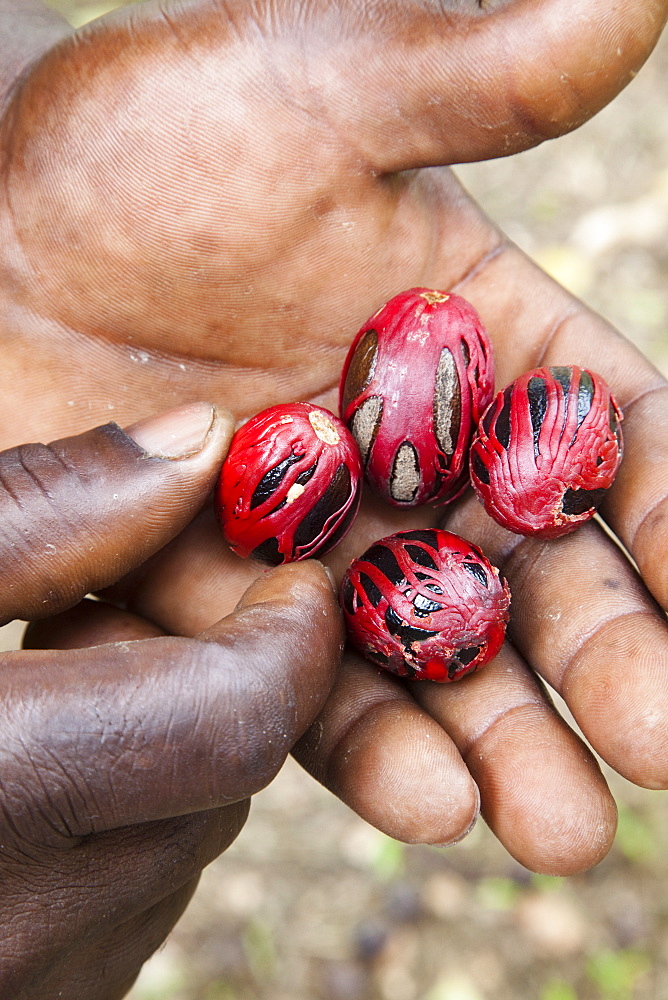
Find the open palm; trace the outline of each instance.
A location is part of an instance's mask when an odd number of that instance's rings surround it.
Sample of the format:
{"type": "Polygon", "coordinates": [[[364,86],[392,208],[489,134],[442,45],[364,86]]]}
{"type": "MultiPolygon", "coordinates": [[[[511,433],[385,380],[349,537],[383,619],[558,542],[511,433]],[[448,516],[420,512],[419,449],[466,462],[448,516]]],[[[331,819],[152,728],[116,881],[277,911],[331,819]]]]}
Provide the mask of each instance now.
{"type": "MultiPolygon", "coordinates": [[[[195,0],[144,4],[103,19],[72,37],[59,22],[29,5],[4,1],[15,48],[1,137],[6,160],[0,219],[3,235],[3,445],[68,433],[111,419],[125,423],[188,400],[209,399],[244,417],[275,402],[307,398],[334,408],[341,365],[355,330],[385,299],[416,284],[457,291],[476,305],[494,342],[499,387],[537,364],[579,364],[601,372],[625,411],[626,458],[602,515],[637,563],[637,572],[598,523],[555,543],[521,539],[500,530],[470,497],[444,513],[448,528],[478,541],[508,577],[514,595],[510,643],[486,670],[456,686],[403,685],[349,656],[324,711],[295,749],[301,762],[369,821],[402,840],[448,844],[466,833],[481,806],[484,816],[513,855],[533,869],[565,875],[601,859],[614,836],[615,807],[592,754],[553,710],[537,675],[561,692],[592,747],[620,773],[650,788],[668,786],[668,635],[660,606],[668,607],[668,395],[660,375],[626,341],[525,259],[468,198],[444,164],[513,153],[578,125],[612,98],[645,60],[668,15],[666,2],[591,3],[574,15],[570,0],[354,2],[319,0],[195,0]]],[[[184,534],[114,592],[132,608],[169,633],[194,635],[227,612],[261,569],[226,552],[210,514],[203,514],[184,534]]],[[[337,573],[373,539],[408,524],[436,523],[444,512],[398,513],[367,497],[354,529],[329,560],[337,573]]]]}

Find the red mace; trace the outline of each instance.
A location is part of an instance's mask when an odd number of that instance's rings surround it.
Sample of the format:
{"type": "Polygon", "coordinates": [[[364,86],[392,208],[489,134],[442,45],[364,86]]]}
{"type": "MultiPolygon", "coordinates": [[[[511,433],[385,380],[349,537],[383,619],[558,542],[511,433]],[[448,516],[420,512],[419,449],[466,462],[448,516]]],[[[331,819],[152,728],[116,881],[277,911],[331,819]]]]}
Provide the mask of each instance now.
{"type": "Polygon", "coordinates": [[[470,441],[478,419],[493,396],[494,372],[491,346],[476,310],[460,296],[425,288],[413,288],[392,298],[359,330],[346,360],[340,385],[340,414],[360,446],[368,483],[389,503],[397,507],[411,507],[426,503],[445,503],[457,497],[467,484],[467,466],[470,441]]]}
{"type": "Polygon", "coordinates": [[[342,583],[341,601],[350,641],[369,660],[402,677],[447,682],[455,681],[477,670],[492,659],[501,648],[509,615],[510,592],[507,583],[478,548],[459,536],[440,529],[416,529],[399,532],[381,539],[350,565],[342,583]]]}
{"type": "Polygon", "coordinates": [[[555,366],[535,369],[522,375],[496,396],[481,420],[471,448],[471,478],[476,491],[486,510],[497,522],[516,533],[554,539],[570,532],[594,515],[614,479],[622,457],[623,445],[621,427],[622,413],[602,376],[576,366],[555,366]]]}
{"type": "Polygon", "coordinates": [[[216,507],[224,535],[233,550],[242,557],[250,556],[275,564],[318,556],[334,547],[349,530],[357,513],[361,496],[362,466],[357,445],[344,424],[326,409],[303,402],[272,406],[251,418],[235,434],[221,472],[216,491],[216,507]]]}

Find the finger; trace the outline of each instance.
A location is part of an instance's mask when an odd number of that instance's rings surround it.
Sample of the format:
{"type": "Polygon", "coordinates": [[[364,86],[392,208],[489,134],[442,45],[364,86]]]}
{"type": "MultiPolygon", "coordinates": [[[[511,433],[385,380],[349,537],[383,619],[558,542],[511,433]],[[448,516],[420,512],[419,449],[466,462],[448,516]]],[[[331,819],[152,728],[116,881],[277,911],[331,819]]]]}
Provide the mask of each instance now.
{"type": "MultiPolygon", "coordinates": [[[[666,436],[658,412],[647,422],[632,417],[644,404],[655,405],[662,393],[663,380],[638,352],[604,322],[542,273],[520,251],[505,242],[468,199],[454,194],[450,177],[439,172],[448,216],[448,230],[454,240],[445,241],[429,276],[429,282],[458,290],[477,306],[495,343],[499,387],[523,371],[543,363],[561,364],[574,363],[597,370],[607,379],[628,414],[625,424],[627,456],[604,511],[618,536],[628,544],[657,597],[664,602],[667,595],[658,588],[665,570],[661,554],[668,545],[661,523],[656,526],[653,545],[634,544],[633,527],[655,507],[656,491],[662,492],[666,467],[666,436]]],[[[517,543],[517,537],[500,532],[481,512],[472,529],[452,527],[483,545],[496,546],[501,558],[517,543]]],[[[650,759],[648,775],[638,757],[646,748],[640,746],[631,754],[632,771],[624,770],[624,751],[610,756],[623,771],[645,784],[663,780],[650,759]]],[[[667,656],[665,640],[651,629],[643,635],[654,658],[667,656]]],[[[554,570],[555,580],[564,592],[573,593],[572,570],[567,562],[554,570]]],[[[599,591],[586,606],[593,628],[601,622],[596,609],[602,595],[599,591]]],[[[174,596],[179,590],[175,574],[171,601],[173,618],[179,614],[174,596]]],[[[570,705],[586,730],[586,720],[576,705],[570,705]]],[[[587,734],[597,749],[597,732],[587,734]]],[[[521,604],[516,594],[513,603],[514,613],[521,604]]],[[[527,616],[534,605],[528,597],[527,616]]],[[[524,651],[528,661],[532,662],[531,650],[524,651]]],[[[651,720],[654,710],[646,702],[651,720]]],[[[604,756],[615,748],[603,748],[604,756]]],[[[651,698],[651,684],[645,691],[651,698]]]]}
{"type": "Polygon", "coordinates": [[[668,570],[660,554],[668,545],[668,390],[664,376],[612,326],[561,287],[500,233],[469,198],[458,192],[451,173],[431,171],[431,181],[445,199],[440,211],[447,212],[450,240],[444,242],[429,276],[432,285],[451,288],[469,299],[479,311],[492,340],[495,352],[497,388],[502,388],[523,372],[538,366],[575,364],[595,371],[604,376],[624,413],[624,456],[618,475],[601,509],[607,524],[630,552],[651,591],[662,606],[668,608],[668,570]]]}
{"type": "MultiPolygon", "coordinates": [[[[614,767],[638,784],[663,787],[666,780],[666,736],[659,721],[663,711],[663,676],[668,658],[668,644],[663,619],[642,584],[610,538],[580,531],[555,545],[526,541],[502,531],[479,511],[476,517],[454,515],[447,526],[477,540],[508,576],[513,594],[511,636],[524,656],[558,689],[563,685],[563,672],[571,657],[579,656],[579,685],[569,687],[570,708],[594,748],[614,767]],[[609,712],[597,698],[597,684],[610,684],[615,709],[609,712]],[[531,583],[504,561],[516,550],[525,570],[532,566],[531,583]],[[603,583],[606,579],[620,583],[617,593],[603,583]],[[546,610],[541,618],[535,617],[538,606],[546,610]],[[550,594],[551,608],[544,603],[545,592],[550,594]],[[538,658],[538,640],[544,656],[538,658]],[[624,625],[623,614],[632,611],[624,625]],[[624,603],[632,595],[632,607],[624,603]]],[[[627,415],[624,423],[626,456],[602,511],[610,527],[628,548],[657,601],[668,607],[668,580],[662,554],[668,547],[668,524],[663,517],[668,497],[665,381],[640,353],[605,322],[544,275],[518,249],[500,244],[495,252],[484,254],[455,287],[479,308],[494,340],[500,387],[527,369],[543,364],[578,364],[603,374],[627,415]]],[[[461,218],[471,207],[461,205],[461,218]]]]}
{"type": "Polygon", "coordinates": [[[79,601],[86,593],[112,582],[163,546],[189,522],[208,497],[232,434],[232,418],[207,404],[194,404],[131,427],[126,434],[113,423],[48,445],[25,445],[0,453],[0,562],[3,567],[3,587],[0,596],[0,620],[29,619],[52,614],[79,601]]]}
{"type": "Polygon", "coordinates": [[[517,599],[515,620],[511,632],[513,639],[551,685],[563,695],[587,739],[602,757],[621,774],[637,784],[662,788],[668,786],[668,632],[664,614],[657,608],[627,560],[595,526],[589,526],[571,539],[559,539],[554,546],[533,542],[519,545],[504,564],[515,588],[517,599]],[[557,580],[565,565],[569,567],[570,589],[557,580]]]}
{"type": "MultiPolygon", "coordinates": [[[[259,93],[266,87],[266,64],[257,52],[258,28],[273,48],[271,95],[280,115],[303,107],[312,121],[326,118],[335,134],[346,135],[357,156],[381,173],[507,155],[576,128],[603,107],[632,79],[653,48],[668,15],[666,0],[626,0],[613,6],[603,0],[594,0],[574,15],[570,0],[525,0],[479,4],[477,0],[419,1],[360,8],[360,4],[338,4],[334,16],[330,4],[312,3],[307,28],[302,9],[291,4],[228,4],[222,18],[219,5],[207,2],[189,6],[185,16],[179,4],[169,4],[169,18],[149,8],[131,17],[134,33],[141,19],[146,38],[173,53],[175,45],[198,53],[201,67],[222,42],[246,53],[247,72],[254,76],[259,93]]],[[[118,20],[108,27],[94,26],[98,35],[105,31],[108,46],[119,46],[129,27],[118,20]]],[[[207,76],[209,87],[216,85],[215,76],[207,76]]]]}
{"type": "MultiPolygon", "coordinates": [[[[397,839],[408,842],[451,843],[466,835],[478,813],[478,792],[450,738],[415,703],[405,689],[355,657],[348,657],[337,675],[336,684],[322,712],[297,747],[294,755],[310,772],[371,824],[397,839]]],[[[120,592],[134,610],[181,634],[192,634],[224,611],[238,598],[237,589],[264,572],[258,564],[237,558],[221,541],[220,530],[210,511],[204,511],[179,537],[144,568],[140,579],[124,581],[120,592]]],[[[371,539],[412,524],[432,523],[435,515],[430,511],[399,512],[365,496],[360,515],[345,543],[327,557],[339,575],[345,567],[346,553],[363,550],[371,539]]]]}
{"type": "Polygon", "coordinates": [[[565,700],[588,742],[606,762],[629,780],[648,787],[665,787],[668,782],[668,732],[665,725],[668,710],[668,629],[665,618],[625,555],[596,524],[585,525],[567,537],[550,541],[518,537],[497,527],[472,499],[458,509],[447,522],[451,530],[473,534],[508,578],[513,596],[509,635],[520,652],[565,700]]]}
{"type": "MultiPolygon", "coordinates": [[[[631,554],[652,594],[664,608],[668,608],[668,569],[660,554],[668,549],[668,389],[665,379],[647,359],[612,327],[550,279],[516,248],[502,243],[490,252],[485,250],[482,259],[453,287],[476,304],[494,341],[498,384],[501,388],[524,371],[537,366],[574,364],[597,371],[605,378],[624,412],[624,456],[616,480],[600,510],[607,523],[631,554]]],[[[472,226],[471,205],[466,203],[457,211],[463,225],[472,226]]]]}
{"type": "Polygon", "coordinates": [[[279,567],[256,582],[236,612],[192,641],[167,637],[59,652],[36,650],[6,654],[0,673],[6,717],[2,791],[5,801],[2,815],[13,817],[15,828],[7,837],[36,835],[29,827],[35,816],[45,817],[55,842],[104,830],[193,812],[243,800],[268,783],[324,703],[340,657],[343,627],[336,597],[321,565],[312,562],[279,567]],[[32,803],[28,815],[21,803],[32,803]]]}
{"type": "MultiPolygon", "coordinates": [[[[509,690],[518,700],[511,707],[503,698],[498,708],[502,721],[496,725],[494,684],[509,680],[504,672],[494,671],[488,702],[474,703],[462,717],[459,730],[452,732],[447,714],[434,716],[454,738],[460,753],[467,747],[467,720],[474,735],[479,726],[476,718],[490,712],[488,745],[498,737],[503,749],[485,757],[485,766],[477,769],[473,750],[464,758],[481,789],[485,817],[512,854],[533,871],[581,870],[591,866],[607,851],[614,831],[614,806],[590,754],[550,708],[524,668],[514,665],[514,676],[520,673],[509,690]],[[541,755],[542,764],[525,760],[535,744],[525,738],[534,722],[543,729],[543,744],[552,750],[541,755]],[[519,761],[525,765],[520,782],[513,786],[519,761]],[[533,707],[524,711],[522,698],[533,707]],[[505,779],[510,778],[510,789],[502,786],[505,779]]],[[[386,680],[368,680],[368,670],[348,668],[356,684],[344,684],[340,677],[324,711],[294,752],[307,769],[372,824],[399,839],[442,843],[457,839],[470,823],[470,814],[459,821],[445,808],[426,809],[420,791],[433,761],[419,759],[420,749],[411,735],[407,740],[410,755],[400,741],[403,712],[410,721],[405,728],[431,731],[428,722],[402,690],[386,680]],[[353,755],[348,752],[349,726],[360,744],[366,699],[378,698],[379,733],[370,725],[368,742],[353,755]],[[384,780],[378,781],[368,757],[384,761],[384,780]],[[384,718],[399,716],[398,724],[390,726],[384,718]]],[[[176,626],[195,625],[199,614],[212,614],[225,584],[215,585],[217,551],[230,576],[235,560],[217,545],[214,522],[200,540],[181,536],[174,546],[184,545],[183,566],[180,570],[178,553],[165,551],[159,558],[162,566],[144,580],[148,589],[136,599],[176,626]],[[178,598],[181,572],[189,570],[188,551],[195,567],[183,582],[185,591],[196,597],[191,613],[178,598]],[[172,588],[160,585],[164,579],[172,580],[172,588]]],[[[444,745],[444,759],[451,768],[459,763],[449,739],[441,732],[429,737],[444,745]]],[[[445,691],[430,685],[416,685],[415,697],[425,689],[445,691]]],[[[474,500],[472,509],[494,528],[474,500]]],[[[425,799],[436,806],[438,796],[426,794],[425,799]]],[[[191,535],[199,533],[204,526],[192,524],[191,535]]],[[[419,697],[423,707],[434,712],[434,706],[419,697]]]]}
{"type": "MultiPolygon", "coordinates": [[[[7,877],[2,884],[5,905],[19,914],[13,925],[18,934],[22,914],[26,915],[26,930],[30,935],[30,947],[25,950],[33,989],[40,962],[50,970],[43,988],[62,981],[71,990],[87,983],[102,953],[110,970],[105,980],[111,989],[114,969],[126,977],[156,948],[155,931],[162,941],[182,910],[175,903],[196,884],[201,871],[234,841],[248,816],[249,800],[226,807],[115,830],[85,838],[72,838],[60,845],[57,862],[44,865],[41,913],[49,913],[61,905],[65,885],[71,917],[61,921],[40,921],[22,898],[26,882],[22,875],[15,886],[7,877]],[[75,964],[69,954],[73,944],[77,950],[75,964]]],[[[98,601],[86,600],[65,612],[28,626],[23,648],[70,649],[88,647],[106,642],[139,640],[164,634],[157,626],[131,613],[98,601]]]]}
{"type": "Polygon", "coordinates": [[[586,10],[568,0],[520,0],[514,3],[448,4],[453,10],[442,13],[443,5],[421,3],[422,17],[408,16],[383,39],[383,58],[361,62],[361,92],[375,97],[376,130],[369,121],[369,132],[377,138],[378,163],[390,170],[441,163],[455,163],[511,154],[576,128],[608,103],[631,80],[653,48],[666,18],[666,3],[635,3],[631,0],[613,8],[604,2],[589,3],[586,10]]]}
{"type": "Polygon", "coordinates": [[[131,612],[99,601],[87,599],[64,612],[29,624],[23,636],[22,649],[73,649],[94,646],[119,641],[132,641],[164,635],[164,629],[131,612]]]}
{"type": "MultiPolygon", "coordinates": [[[[158,624],[168,633],[192,636],[232,611],[248,586],[266,571],[266,565],[251,559],[241,559],[231,551],[224,541],[213,508],[209,506],[176,538],[135,574],[131,574],[104,593],[110,600],[125,604],[137,614],[158,624]]],[[[343,543],[325,556],[323,561],[340,580],[353,554],[358,555],[375,539],[403,528],[425,526],[435,523],[439,515],[432,510],[399,511],[375,499],[365,491],[358,516],[343,543]]]]}
{"type": "Polygon", "coordinates": [[[404,686],[351,653],[345,657],[333,691],[322,712],[295,748],[294,756],[313,776],[337,795],[369,823],[396,839],[410,843],[451,844],[463,838],[476,822],[479,808],[478,790],[453,742],[440,726],[417,705],[404,686]]]}
{"type": "Polygon", "coordinates": [[[197,886],[195,882],[174,893],[168,903],[161,903],[117,928],[82,953],[77,950],[76,961],[70,957],[58,963],[39,984],[43,991],[42,996],[53,996],[63,1000],[79,1000],[83,997],[94,997],[98,1000],[120,1000],[127,994],[137,977],[143,964],[162,944],[187,907],[197,886]]]}
{"type": "Polygon", "coordinates": [[[647,586],[664,609],[668,609],[668,567],[665,554],[668,550],[668,388],[662,378],[645,366],[635,386],[636,393],[632,396],[632,386],[620,393],[624,414],[624,456],[614,486],[601,510],[602,515],[633,557],[647,586]]]}
{"type": "Polygon", "coordinates": [[[427,165],[462,162],[511,154],[576,128],[609,102],[634,76],[651,51],[665,23],[668,7],[662,0],[638,3],[633,0],[614,5],[598,0],[575,12],[569,0],[469,3],[420,3],[385,13],[366,28],[373,40],[373,57],[364,59],[351,47],[348,64],[342,64],[340,88],[350,134],[372,138],[363,147],[369,161],[381,170],[392,171],[427,165]]]}
{"type": "MultiPolygon", "coordinates": [[[[389,835],[407,842],[452,843],[464,837],[476,820],[479,805],[478,792],[450,738],[416,704],[403,687],[350,655],[337,675],[336,684],[321,714],[293,752],[301,764],[366,820],[389,835]]],[[[238,588],[264,572],[258,564],[240,560],[221,543],[220,530],[210,511],[204,511],[182,534],[144,569],[139,580],[124,581],[121,591],[130,606],[175,631],[189,635],[227,609],[236,598],[238,588]]],[[[345,567],[345,552],[365,549],[369,537],[377,537],[408,525],[433,523],[433,511],[398,512],[366,496],[359,519],[342,546],[326,558],[339,575],[345,567]]]]}
{"type": "Polygon", "coordinates": [[[601,860],[612,844],[616,828],[616,806],[594,757],[553,708],[538,682],[508,643],[494,660],[483,670],[455,685],[412,684],[415,700],[436,719],[451,736],[480,790],[482,815],[509,853],[531,871],[562,876],[589,869],[601,860]]]}

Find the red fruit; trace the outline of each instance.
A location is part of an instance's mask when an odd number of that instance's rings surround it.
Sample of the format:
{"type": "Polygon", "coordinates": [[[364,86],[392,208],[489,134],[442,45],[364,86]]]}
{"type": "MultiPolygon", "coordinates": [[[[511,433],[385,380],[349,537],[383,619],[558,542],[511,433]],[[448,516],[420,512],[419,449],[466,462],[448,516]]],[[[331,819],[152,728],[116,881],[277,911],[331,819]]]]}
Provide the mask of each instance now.
{"type": "Polygon", "coordinates": [[[474,487],[487,512],[502,525],[515,533],[552,538],[568,533],[593,516],[613,481],[622,457],[621,413],[606,383],[599,375],[576,366],[559,366],[535,369],[523,375],[498,394],[482,418],[471,448],[471,476],[474,487]]]}
{"type": "Polygon", "coordinates": [[[298,560],[324,553],[336,545],[350,528],[358,510],[361,493],[362,467],[357,445],[344,424],[326,409],[299,402],[270,407],[249,420],[235,434],[221,471],[216,492],[217,510],[225,538],[236,553],[243,557],[252,556],[275,564],[298,560]]]}
{"type": "Polygon", "coordinates": [[[476,423],[493,395],[494,374],[491,346],[476,310],[462,297],[424,288],[413,288],[392,298],[359,331],[349,351],[340,383],[340,413],[359,444],[369,484],[389,503],[397,507],[411,507],[426,503],[445,503],[455,498],[466,486],[469,445],[476,423]]]}
{"type": "Polygon", "coordinates": [[[507,584],[478,548],[460,537],[441,529],[416,529],[396,533],[377,542],[349,567],[341,586],[341,601],[350,641],[365,657],[400,676],[442,682],[454,681],[480,668],[495,656],[502,644],[509,615],[510,592],[507,584]]]}

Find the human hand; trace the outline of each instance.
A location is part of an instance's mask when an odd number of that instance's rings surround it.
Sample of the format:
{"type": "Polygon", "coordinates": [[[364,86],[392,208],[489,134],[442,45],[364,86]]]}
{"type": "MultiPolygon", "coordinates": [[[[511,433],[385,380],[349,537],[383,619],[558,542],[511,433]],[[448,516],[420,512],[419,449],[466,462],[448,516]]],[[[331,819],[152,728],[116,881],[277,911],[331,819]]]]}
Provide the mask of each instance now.
{"type": "MultiPolygon", "coordinates": [[[[579,124],[619,90],[647,56],[667,16],[665,2],[592,3],[574,19],[571,3],[515,1],[491,10],[453,0],[450,12],[426,1],[412,4],[148,4],[94,24],[73,42],[65,40],[30,70],[9,100],[2,141],[9,157],[5,208],[6,440],[18,437],[12,416],[64,433],[111,412],[128,421],[150,409],[191,398],[225,399],[240,418],[276,401],[307,398],[332,406],[346,348],[358,327],[390,294],[416,284],[457,290],[478,307],[495,344],[499,385],[540,362],[589,364],[609,381],[626,412],[626,458],[604,514],[638,561],[644,584],[596,525],[549,546],[504,535],[468,500],[448,516],[448,526],[482,543],[508,576],[514,593],[511,644],[486,671],[454,688],[404,687],[359,661],[349,660],[323,713],[297,749],[300,761],[368,820],[400,839],[441,843],[461,837],[476,817],[480,792],[483,814],[514,856],[533,869],[561,874],[587,867],[605,854],[614,832],[615,807],[592,755],[550,708],[532,668],[562,691],[591,744],[620,772],[644,785],[668,784],[665,626],[654,602],[668,603],[665,571],[666,407],[662,380],[638,353],[525,259],[467,198],[447,170],[420,170],[424,166],[513,152],[579,124]]],[[[230,610],[259,567],[240,562],[223,548],[209,515],[204,515],[147,570],[126,582],[123,599],[171,632],[193,635],[230,610]]],[[[397,528],[434,520],[433,510],[400,515],[368,499],[353,531],[329,559],[337,572],[370,541],[397,528]]]]}
{"type": "Polygon", "coordinates": [[[274,776],[290,748],[322,707],[341,654],[342,627],[335,596],[322,567],[312,561],[267,572],[248,591],[232,615],[191,639],[170,637],[150,621],[98,602],[79,601],[89,590],[111,582],[168,541],[205,502],[232,433],[231,417],[202,403],[130,429],[130,437],[113,424],[45,446],[25,446],[0,453],[0,561],[3,567],[0,619],[62,613],[29,626],[25,650],[0,654],[2,705],[0,785],[0,994],[4,1000],[113,1000],[125,994],[146,958],[159,946],[188,903],[202,869],[233,841],[247,817],[250,796],[274,776]]]}

